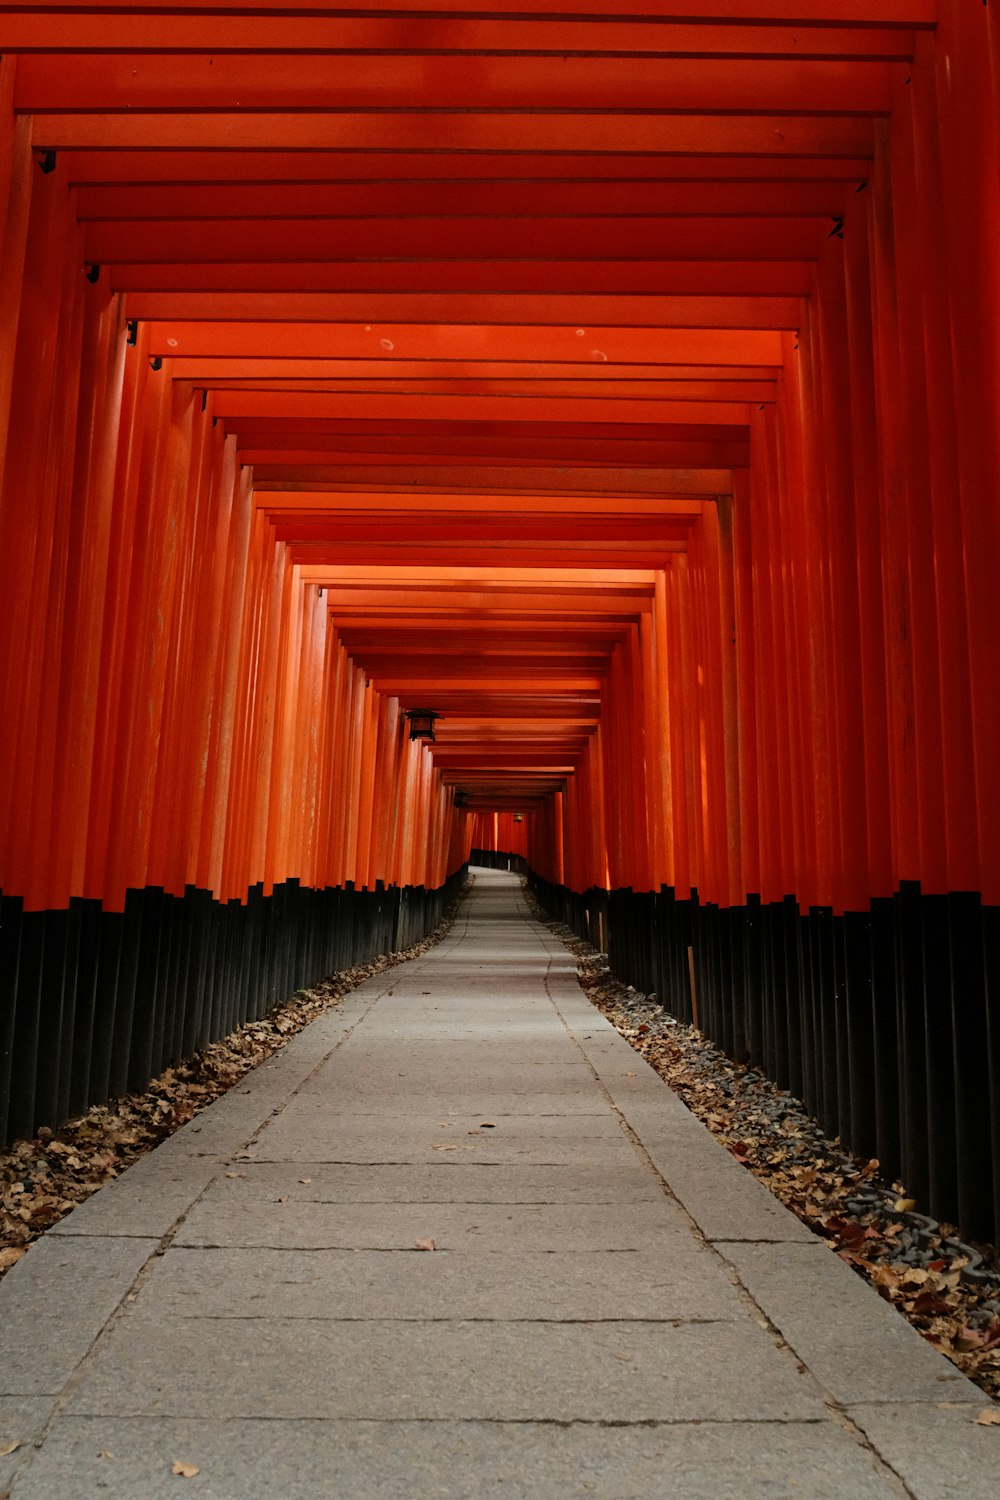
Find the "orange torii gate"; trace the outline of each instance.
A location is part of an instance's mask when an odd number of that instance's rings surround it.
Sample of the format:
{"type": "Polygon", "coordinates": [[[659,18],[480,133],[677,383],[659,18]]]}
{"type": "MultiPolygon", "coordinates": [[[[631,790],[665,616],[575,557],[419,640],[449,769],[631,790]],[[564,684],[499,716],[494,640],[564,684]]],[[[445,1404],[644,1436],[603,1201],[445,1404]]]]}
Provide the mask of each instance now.
{"type": "Polygon", "coordinates": [[[824,1124],[895,1172],[939,1215],[989,1236],[1000,1212],[1000,821],[995,580],[1000,574],[1000,130],[1000,30],[992,9],[948,0],[614,0],[582,12],[577,0],[400,0],[339,14],[302,0],[0,2],[0,987],[0,1138],[27,1131],[131,1084],[320,972],[427,930],[472,851],[524,862],[542,899],[609,946],[618,969],[690,1015],[689,949],[704,1029],[805,1097],[824,1124]],[[409,738],[407,710],[438,712],[434,743],[409,738]]]}

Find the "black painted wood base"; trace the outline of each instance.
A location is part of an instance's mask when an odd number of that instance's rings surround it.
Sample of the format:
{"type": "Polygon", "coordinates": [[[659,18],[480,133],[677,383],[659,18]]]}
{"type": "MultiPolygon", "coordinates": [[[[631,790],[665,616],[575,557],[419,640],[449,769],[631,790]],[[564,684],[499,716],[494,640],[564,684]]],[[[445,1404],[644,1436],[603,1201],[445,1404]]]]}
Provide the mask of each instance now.
{"type": "Polygon", "coordinates": [[[0,894],[0,1147],[45,1125],[54,1127],[93,1104],[142,1088],[164,1068],[250,1020],[258,1018],[297,989],[378,955],[403,949],[430,933],[466,876],[463,868],[436,890],[413,887],[356,891],[352,887],[312,890],[289,880],[266,898],[257,886],[245,902],[217,903],[209,893],[191,887],[179,898],[155,888],[129,891],[123,913],[106,912],[99,901],[73,900],[67,909],[25,913],[20,899],[0,894]]]}
{"type": "Polygon", "coordinates": [[[545,909],[606,952],[616,975],[647,993],[655,991],[671,1012],[689,1023],[693,1018],[692,979],[700,1030],[736,1060],[751,1064],[803,1100],[825,1130],[861,1156],[878,1156],[884,1178],[901,1177],[921,1208],[973,1238],[1000,1243],[1000,907],[983,906],[977,893],[924,894],[917,883],[906,884],[891,898],[873,901],[869,910],[835,916],[829,908],[813,907],[803,916],[793,896],[767,905],[753,896],[739,909],[675,898],[672,890],[575,893],[529,874],[529,885],[545,909]]]}

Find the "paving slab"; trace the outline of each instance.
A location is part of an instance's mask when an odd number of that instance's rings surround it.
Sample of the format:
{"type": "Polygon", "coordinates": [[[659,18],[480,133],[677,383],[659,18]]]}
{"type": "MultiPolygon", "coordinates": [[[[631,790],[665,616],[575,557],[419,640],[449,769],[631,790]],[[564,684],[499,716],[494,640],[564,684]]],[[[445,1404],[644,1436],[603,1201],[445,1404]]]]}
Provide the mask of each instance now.
{"type": "Polygon", "coordinates": [[[208,1500],[268,1500],[291,1494],[323,1500],[576,1500],[807,1500],[898,1500],[899,1492],[877,1472],[872,1458],[834,1423],[682,1424],[613,1427],[582,1424],[565,1427],[537,1423],[288,1421],[238,1420],[220,1424],[188,1419],[66,1418],[13,1496],[15,1500],[87,1500],[110,1493],[150,1500],[177,1500],[179,1485],[208,1500]],[[177,1459],[199,1466],[197,1481],[179,1481],[170,1471],[177,1459]]]}
{"type": "Polygon", "coordinates": [[[42,1397],[0,1396],[0,1493],[6,1492],[17,1472],[31,1455],[31,1451],[42,1435],[55,1407],[55,1397],[42,1397]]]}
{"type": "Polygon", "coordinates": [[[224,1159],[177,1154],[161,1156],[154,1152],[135,1163],[117,1178],[73,1210],[49,1232],[56,1237],[83,1235],[145,1237],[158,1240],[168,1233],[222,1169],[224,1159]]]}
{"type": "Polygon", "coordinates": [[[405,1091],[418,1097],[451,1080],[466,1086],[532,1089],[562,1086],[592,1077],[589,1067],[571,1038],[562,1030],[553,1043],[540,1050],[533,1039],[514,1044],[500,1035],[485,1052],[479,1043],[445,1036],[439,1039],[411,1039],[403,1051],[397,1039],[373,1033],[368,1022],[322,1061],[302,1092],[307,1094],[331,1089],[336,1080],[347,1089],[400,1089],[399,1079],[406,1079],[405,1091]]]}
{"type": "Polygon", "coordinates": [[[232,1163],[217,1175],[212,1186],[213,1197],[225,1195],[273,1198],[284,1194],[291,1201],[370,1203],[597,1203],[660,1201],[665,1196],[662,1184],[639,1163],[610,1173],[599,1165],[548,1166],[477,1163],[449,1152],[431,1166],[383,1164],[369,1165],[300,1162],[295,1164],[243,1161],[232,1163]]]}
{"type": "Polygon", "coordinates": [[[983,1393],[935,1350],[888,1304],[819,1241],[809,1245],[720,1244],[718,1248],[735,1269],[741,1281],[801,1359],[841,1404],[847,1404],[904,1399],[921,1401],[960,1400],[983,1404],[983,1393]]]}
{"type": "Polygon", "coordinates": [[[296,1251],[240,1248],[170,1248],[138,1295],[134,1311],[148,1319],[277,1317],[282,1318],[519,1320],[589,1322],[606,1320],[699,1321],[743,1318],[746,1311],[734,1285],[720,1274],[711,1255],[685,1246],[683,1254],[593,1251],[555,1259],[552,1253],[522,1251],[515,1255],[480,1250],[461,1255],[433,1252],[296,1251]]]}
{"type": "Polygon", "coordinates": [[[366,1204],[265,1200],[255,1195],[241,1199],[231,1192],[222,1197],[205,1197],[190,1211],[173,1242],[179,1245],[253,1246],[296,1249],[328,1248],[410,1250],[415,1240],[433,1236],[440,1253],[459,1254],[480,1249],[509,1256],[536,1251],[572,1255],[605,1251],[660,1250],[665,1256],[678,1254],[692,1243],[685,1222],[668,1200],[609,1205],[593,1204],[366,1204]]]}
{"type": "Polygon", "coordinates": [[[367,1134],[409,1143],[411,1136],[419,1142],[426,1136],[428,1145],[439,1144],[442,1138],[455,1140],[473,1135],[484,1148],[503,1147],[506,1143],[568,1138],[580,1141],[602,1140],[622,1141],[621,1121],[594,1092],[589,1111],[503,1112],[471,1107],[468,1103],[446,1106],[431,1101],[411,1102],[397,1101],[379,1112],[346,1118],[325,1108],[322,1096],[297,1097],[261,1132],[261,1141],[272,1137],[278,1130],[308,1132],[321,1126],[326,1133],[367,1134]]]}
{"type": "Polygon", "coordinates": [[[749,1321],[670,1324],[638,1322],[552,1323],[466,1321],[206,1320],[180,1319],[165,1325],[133,1316],[119,1320],[70,1395],[68,1409],[77,1415],[160,1415],[216,1417],[440,1419],[633,1422],[674,1420],[777,1421],[823,1419],[827,1410],[764,1331],[749,1321]]]}
{"type": "Polygon", "coordinates": [[[851,1407],[850,1415],[907,1486],[921,1500],[993,1500],[1000,1491],[1000,1426],[979,1424],[978,1414],[991,1410],[1000,1416],[1000,1408],[981,1397],[979,1403],[884,1403],[851,1407]]]}
{"type": "Polygon", "coordinates": [[[432,1164],[439,1155],[474,1155],[477,1162],[493,1164],[544,1164],[574,1166],[582,1162],[604,1165],[608,1171],[635,1165],[635,1151],[614,1117],[598,1120],[589,1133],[575,1123],[554,1121],[552,1116],[537,1117],[537,1134],[525,1129],[497,1130],[472,1136],[416,1125],[410,1120],[402,1120],[394,1132],[388,1132],[379,1118],[336,1122],[302,1111],[293,1121],[284,1114],[266,1126],[247,1153],[247,1159],[257,1161],[322,1161],[352,1163],[401,1163],[432,1164]]]}
{"type": "Polygon", "coordinates": [[[817,1244],[816,1237],[723,1146],[671,1092],[669,1103],[662,1109],[621,1099],[616,1107],[652,1163],[707,1240],[817,1244]]]}
{"type": "Polygon", "coordinates": [[[386,1077],[384,1070],[361,1083],[351,1076],[353,1059],[338,1059],[337,1071],[323,1069],[299,1092],[298,1099],[323,1109],[330,1116],[384,1115],[401,1106],[412,1112],[423,1108],[436,1124],[444,1115],[461,1113],[477,1115],[481,1119],[492,1119],[498,1113],[518,1115],[583,1114],[606,1111],[606,1097],[590,1071],[583,1064],[572,1069],[536,1071],[527,1057],[521,1064],[525,1081],[521,1087],[512,1086],[511,1069],[489,1073],[472,1056],[445,1069],[436,1058],[436,1066],[422,1075],[415,1071],[414,1081],[386,1077]]]}
{"type": "Polygon", "coordinates": [[[102,1327],[132,1288],[139,1271],[156,1249],[156,1239],[49,1236],[33,1244],[0,1285],[0,1395],[57,1395],[93,1345],[102,1327]]]}

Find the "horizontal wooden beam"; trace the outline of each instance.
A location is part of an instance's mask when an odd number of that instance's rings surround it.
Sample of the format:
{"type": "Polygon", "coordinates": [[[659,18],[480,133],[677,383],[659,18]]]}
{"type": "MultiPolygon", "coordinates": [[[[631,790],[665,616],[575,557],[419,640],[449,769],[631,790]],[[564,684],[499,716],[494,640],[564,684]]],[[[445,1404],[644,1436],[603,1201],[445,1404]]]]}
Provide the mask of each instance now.
{"type": "MultiPolygon", "coordinates": [[[[494,445],[484,444],[482,456],[457,440],[453,449],[441,438],[428,451],[409,450],[406,438],[386,445],[384,451],[367,452],[347,447],[347,441],[301,434],[293,436],[258,433],[238,435],[241,461],[254,466],[258,489],[263,493],[281,478],[275,471],[291,465],[300,484],[302,473],[328,467],[333,475],[346,468],[364,474],[367,486],[393,479],[390,469],[405,466],[423,483],[433,481],[428,471],[437,467],[446,481],[455,481],[464,454],[481,474],[491,470],[494,487],[505,479],[502,471],[519,465],[551,463],[545,487],[551,492],[554,477],[565,486],[569,483],[559,470],[604,469],[629,470],[632,475],[659,465],[688,469],[728,470],[748,466],[749,450],[747,442],[714,440],[710,442],[666,441],[658,445],[608,441],[590,443],[580,451],[559,451],[564,445],[543,440],[499,441],[494,445]]],[[[608,475],[605,480],[618,490],[623,486],[620,478],[608,475]]],[[[727,473],[726,488],[711,493],[728,493],[732,483],[727,473]]],[[[593,477],[580,482],[594,484],[593,477]]]]}
{"type": "Polygon", "coordinates": [[[176,379],[219,386],[229,381],[249,379],[280,383],[290,380],[310,382],[330,379],[405,380],[471,379],[484,380],[561,380],[579,383],[611,379],[620,380],[695,381],[775,381],[780,371],[773,366],[696,365],[642,364],[503,361],[358,359],[350,360],[247,358],[234,359],[207,355],[196,358],[174,358],[170,370],[176,379]]]}
{"type": "MultiPolygon", "coordinates": [[[[469,494],[487,495],[510,492],[532,495],[535,504],[549,505],[561,492],[574,495],[590,490],[603,496],[641,494],[660,497],[675,495],[686,497],[713,496],[732,493],[732,470],[719,468],[670,472],[666,480],[658,472],[624,468],[620,471],[576,469],[565,473],[513,466],[490,477],[471,468],[453,471],[454,488],[461,490],[461,503],[468,504],[469,494]]],[[[269,504],[272,492],[291,494],[340,488],[363,494],[366,480],[370,480],[370,490],[385,494],[389,485],[396,482],[402,493],[414,491],[423,477],[427,485],[420,498],[443,493],[440,487],[448,472],[440,466],[425,471],[392,471],[388,466],[372,476],[353,468],[305,467],[292,472],[276,465],[254,467],[254,488],[262,504],[269,504]],[[293,481],[304,488],[297,491],[293,481]]]]}
{"type": "Polygon", "coordinates": [[[783,361],[781,332],[766,328],[663,327],[638,329],[585,327],[581,337],[578,322],[558,327],[438,325],[375,325],[363,320],[356,325],[325,325],[312,322],[235,320],[219,318],[204,322],[181,319],[155,319],[149,331],[149,353],[159,356],[253,358],[379,358],[543,361],[574,362],[593,367],[606,363],[757,365],[780,367],[783,361]],[[594,350],[607,356],[599,360],[594,350]]]}
{"type": "Polygon", "coordinates": [[[428,188],[445,181],[486,184],[493,183],[561,181],[596,182],[638,181],[655,191],[657,183],[686,179],[698,181],[838,181],[856,186],[870,173],[869,151],[856,155],[720,154],[707,156],[698,151],[664,153],[620,152],[514,153],[433,150],[351,151],[317,149],[298,153],[278,149],[176,148],[89,148],[64,144],[55,169],[71,183],[147,185],[309,183],[420,183],[428,188]]]}
{"type": "Polygon", "coordinates": [[[114,56],[25,57],[17,69],[14,106],[23,112],[95,111],[110,119],[115,111],[324,111],[416,112],[418,140],[425,121],[446,110],[479,111],[486,99],[494,110],[577,110],[632,113],[638,111],[712,112],[720,108],[737,115],[889,113],[890,64],[871,60],[738,58],[519,53],[514,54],[387,52],[334,65],[327,53],[171,53],[158,50],[119,60],[114,56]]]}
{"type": "Polygon", "coordinates": [[[467,15],[415,14],[403,20],[383,14],[339,15],[302,8],[284,13],[271,5],[264,14],[239,5],[222,12],[183,10],[152,12],[105,5],[99,14],[26,6],[4,7],[3,37],[5,51],[48,54],[93,52],[119,64],[133,53],[206,53],[218,59],[226,53],[295,54],[435,53],[468,52],[644,55],[648,57],[873,60],[904,60],[913,55],[913,27],[752,24],[706,24],[676,19],[649,19],[626,15],[579,14],[564,19],[543,15],[467,15]]]}
{"type": "MultiPolygon", "coordinates": [[[[525,423],[580,420],[579,404],[572,398],[539,396],[529,401],[515,396],[493,395],[478,396],[357,393],[330,394],[298,391],[219,391],[214,397],[214,412],[231,427],[248,417],[286,416],[307,418],[344,416],[383,417],[399,415],[402,419],[467,420],[509,419],[525,423]]],[[[747,426],[750,410],[748,402],[647,399],[606,399],[601,406],[601,419],[605,424],[647,422],[747,426]]]]}
{"type": "MultiPolygon", "coordinates": [[[[399,259],[391,261],[300,260],[287,258],[274,261],[252,259],[250,249],[242,247],[238,261],[185,259],[169,262],[127,260],[125,248],[114,244],[109,273],[112,289],[129,292],[179,291],[345,293],[551,294],[601,296],[618,299],[629,296],[804,296],[810,291],[812,266],[808,260],[608,260],[525,259],[468,261],[399,259]]],[[[293,253],[299,226],[287,222],[288,255],[293,253]]],[[[832,220],[823,220],[818,239],[827,238],[832,220]]],[[[155,243],[149,252],[159,257],[163,247],[155,243]]],[[[101,255],[91,246],[90,260],[101,261],[101,255]]],[[[440,246],[448,245],[445,231],[440,246]]]]}
{"type": "MultiPolygon", "coordinates": [[[[488,502],[475,491],[460,497],[451,494],[391,495],[338,493],[322,494],[276,491],[254,496],[257,507],[269,513],[280,513],[283,509],[376,516],[381,515],[463,515],[471,510],[481,515],[500,510],[505,514],[520,512],[531,515],[543,514],[571,518],[596,515],[639,516],[660,515],[695,519],[701,516],[705,503],[702,499],[679,498],[659,493],[656,498],[645,497],[611,498],[572,494],[543,497],[525,491],[501,505],[488,502]]],[[[715,477],[720,482],[729,475],[720,474],[715,477]]]]}
{"type": "MultiPolygon", "coordinates": [[[[493,7],[481,0],[434,0],[432,14],[452,18],[517,16],[525,25],[538,18],[564,15],[604,25],[609,18],[647,17],[658,22],[700,21],[711,25],[742,21],[758,24],[870,27],[932,27],[938,18],[934,0],[601,0],[599,9],[581,12],[579,0],[501,0],[493,7]]],[[[175,0],[170,9],[180,14],[216,16],[219,12],[254,17],[258,8],[249,0],[175,0]]],[[[24,14],[39,9],[49,13],[71,15],[89,10],[86,0],[48,0],[36,5],[5,1],[0,10],[24,14]]],[[[110,15],[156,14],[163,10],[163,0],[104,0],[102,11],[110,15]]],[[[268,12],[295,17],[316,7],[322,14],[325,7],[309,5],[308,0],[268,0],[268,12]]],[[[427,0],[393,0],[392,12],[410,25],[410,13],[423,14],[429,10],[427,0]]],[[[384,15],[385,5],[355,5],[354,13],[384,15]]]]}
{"type": "Polygon", "coordinates": [[[661,179],[657,181],[558,180],[468,181],[263,182],[258,184],[106,184],[78,188],[77,210],[80,220],[164,221],[209,219],[388,220],[482,217],[565,218],[581,217],[715,215],[761,217],[825,216],[841,211],[852,184],[836,179],[732,180],[661,179]]]}
{"type": "Polygon", "coordinates": [[[770,155],[777,145],[783,155],[872,157],[874,149],[873,125],[866,115],[660,113],[595,114],[518,112],[491,113],[470,107],[454,114],[370,111],[349,113],[318,109],[303,113],[254,111],[77,113],[33,112],[33,142],[37,148],[200,149],[307,151],[366,151],[541,152],[704,153],[720,155],[770,155]]]}
{"type": "Polygon", "coordinates": [[[214,378],[209,386],[213,392],[372,396],[377,398],[446,396],[482,398],[496,396],[529,400],[557,397],[582,402],[629,399],[663,401],[743,403],[773,402],[776,398],[776,384],[772,381],[703,380],[699,381],[625,380],[600,378],[559,380],[519,379],[434,378],[430,375],[414,379],[378,378],[298,381],[214,378]]]}
{"type": "MultiPolygon", "coordinates": [[[[651,342],[660,329],[739,331],[794,330],[802,323],[802,302],[798,297],[652,297],[570,294],[530,295],[425,293],[141,292],[128,293],[129,316],[146,321],[261,322],[318,323],[333,332],[336,325],[369,330],[367,346],[357,350],[370,356],[378,349],[416,357],[427,347],[418,331],[433,325],[440,334],[448,327],[491,327],[502,333],[508,326],[544,328],[562,324],[572,338],[581,327],[590,360],[600,363],[622,356],[617,347],[628,332],[651,342]],[[400,331],[398,340],[385,330],[391,324],[400,331]]],[[[625,358],[643,357],[629,352],[625,358]]],[[[106,257],[94,253],[96,262],[106,257]]]]}

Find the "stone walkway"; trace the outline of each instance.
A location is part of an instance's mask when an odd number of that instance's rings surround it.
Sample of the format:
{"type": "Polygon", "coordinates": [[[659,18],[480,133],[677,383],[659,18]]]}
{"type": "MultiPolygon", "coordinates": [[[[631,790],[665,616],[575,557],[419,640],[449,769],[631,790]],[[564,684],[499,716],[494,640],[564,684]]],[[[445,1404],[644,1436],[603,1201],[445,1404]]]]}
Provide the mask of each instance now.
{"type": "Polygon", "coordinates": [[[230,1093],[48,1233],[0,1285],[0,1450],[17,1438],[22,1445],[0,1461],[0,1491],[20,1500],[196,1495],[234,1500],[427,1500],[532,1497],[854,1500],[993,1500],[1000,1489],[1000,1429],[974,1423],[989,1402],[769,1195],[714,1139],[582,996],[571,956],[526,914],[515,876],[479,870],[475,889],[444,944],[367,982],[230,1093]],[[173,1475],[175,1462],[199,1468],[194,1478],[173,1475]]]}

